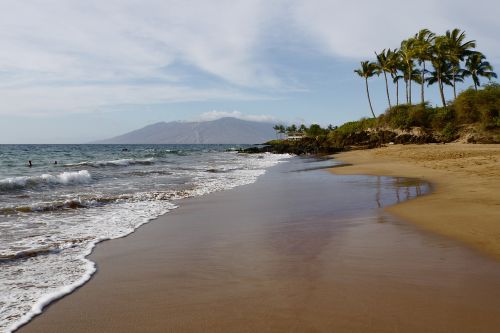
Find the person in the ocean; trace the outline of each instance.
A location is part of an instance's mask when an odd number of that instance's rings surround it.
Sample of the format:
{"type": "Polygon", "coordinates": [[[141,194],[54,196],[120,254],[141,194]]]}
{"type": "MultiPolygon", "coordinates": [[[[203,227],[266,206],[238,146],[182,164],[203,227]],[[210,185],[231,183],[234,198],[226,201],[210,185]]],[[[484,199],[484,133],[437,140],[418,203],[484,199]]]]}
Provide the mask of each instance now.
{"type": "Polygon", "coordinates": [[[32,167],[32,162],[30,159],[28,162],[28,166],[31,167],[32,167]]]}
{"type": "Polygon", "coordinates": [[[54,161],[54,163],[56,166],[58,162],[56,161],[54,161]]]}

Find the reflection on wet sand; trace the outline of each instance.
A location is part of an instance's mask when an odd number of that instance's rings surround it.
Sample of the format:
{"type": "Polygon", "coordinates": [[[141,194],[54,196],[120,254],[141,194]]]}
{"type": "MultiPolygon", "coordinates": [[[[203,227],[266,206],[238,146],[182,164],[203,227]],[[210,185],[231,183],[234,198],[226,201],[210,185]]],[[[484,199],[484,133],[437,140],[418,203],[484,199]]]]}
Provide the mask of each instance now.
{"type": "MultiPolygon", "coordinates": [[[[430,192],[430,186],[429,184],[418,179],[413,179],[398,177],[391,178],[387,177],[375,176],[371,176],[377,179],[376,184],[376,194],[375,199],[378,208],[383,208],[384,206],[391,205],[395,203],[400,203],[404,201],[409,200],[430,192]],[[384,186],[384,180],[391,183],[394,190],[395,198],[389,198],[389,204],[384,204],[381,200],[383,194],[384,186]]],[[[390,193],[386,193],[385,196],[390,196],[390,193]]]]}

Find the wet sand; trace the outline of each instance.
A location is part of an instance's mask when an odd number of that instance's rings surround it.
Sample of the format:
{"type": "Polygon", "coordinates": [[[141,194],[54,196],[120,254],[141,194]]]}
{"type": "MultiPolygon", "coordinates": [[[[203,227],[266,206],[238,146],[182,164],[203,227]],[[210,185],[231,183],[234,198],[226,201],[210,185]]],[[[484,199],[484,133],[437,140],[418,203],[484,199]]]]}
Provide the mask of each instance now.
{"type": "Polygon", "coordinates": [[[271,169],[254,184],[228,191],[182,201],[179,208],[142,227],[131,236],[100,244],[90,258],[98,263],[98,272],[91,281],[75,292],[52,305],[19,332],[362,332],[497,332],[500,325],[500,264],[463,246],[458,242],[424,231],[385,212],[380,208],[426,192],[426,185],[413,181],[380,177],[331,175],[327,170],[293,171],[317,165],[298,158],[271,169]]]}
{"type": "Polygon", "coordinates": [[[330,170],[337,174],[365,174],[420,178],[434,184],[434,191],[432,195],[388,208],[389,212],[428,230],[457,239],[479,250],[500,260],[500,145],[445,144],[432,144],[428,145],[395,145],[371,150],[355,151],[334,155],[337,159],[354,165],[330,170]]]}

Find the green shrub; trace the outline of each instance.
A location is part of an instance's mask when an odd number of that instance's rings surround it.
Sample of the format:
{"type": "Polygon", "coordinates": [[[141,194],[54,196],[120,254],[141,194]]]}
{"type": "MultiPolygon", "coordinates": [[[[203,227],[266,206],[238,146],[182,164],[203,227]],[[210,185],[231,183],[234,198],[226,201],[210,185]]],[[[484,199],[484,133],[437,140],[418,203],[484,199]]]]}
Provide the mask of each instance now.
{"type": "Polygon", "coordinates": [[[482,125],[486,128],[499,127],[498,123],[498,119],[500,116],[500,86],[497,84],[491,84],[486,86],[483,90],[478,91],[478,108],[481,114],[481,121],[482,125]]]}
{"type": "Polygon", "coordinates": [[[480,114],[477,108],[477,92],[472,89],[467,89],[458,95],[456,99],[453,104],[453,106],[456,111],[457,119],[459,123],[468,124],[476,122],[480,119],[480,114]]]}
{"type": "Polygon", "coordinates": [[[492,123],[493,127],[497,127],[500,128],[500,117],[496,117],[494,118],[492,123]]]}
{"type": "Polygon", "coordinates": [[[307,136],[312,137],[317,137],[325,134],[326,130],[321,128],[321,126],[317,124],[312,124],[306,131],[307,136]]]}
{"type": "Polygon", "coordinates": [[[333,147],[340,147],[344,146],[345,139],[355,134],[360,132],[365,131],[370,128],[377,128],[379,120],[374,118],[362,118],[361,120],[357,121],[348,122],[344,124],[333,130],[329,131],[326,138],[325,144],[329,145],[333,147]]]}
{"type": "Polygon", "coordinates": [[[346,135],[366,130],[369,128],[373,128],[377,127],[378,123],[378,120],[373,118],[363,118],[358,121],[356,121],[348,122],[342,125],[335,130],[329,133],[335,133],[339,134],[346,135]]]}
{"type": "Polygon", "coordinates": [[[454,123],[453,122],[449,122],[443,129],[441,133],[442,136],[444,141],[449,142],[455,140],[457,136],[457,129],[454,123]]]}
{"type": "Polygon", "coordinates": [[[412,127],[422,127],[426,128],[430,126],[431,121],[434,111],[434,110],[426,104],[424,105],[409,105],[405,104],[405,105],[394,106],[386,111],[380,118],[380,122],[392,128],[408,129],[412,127]]]}
{"type": "Polygon", "coordinates": [[[430,120],[430,124],[432,128],[436,130],[440,130],[442,129],[450,123],[455,123],[456,119],[455,114],[455,109],[452,107],[443,108],[445,107],[438,107],[440,108],[435,108],[431,114],[430,120]]]}
{"type": "Polygon", "coordinates": [[[469,89],[464,91],[457,96],[456,100],[445,108],[433,108],[426,105],[408,105],[406,104],[392,107],[379,117],[379,124],[387,126],[391,128],[407,129],[414,127],[432,128],[436,130],[442,130],[451,122],[456,129],[460,125],[467,124],[480,123],[484,129],[496,128],[500,127],[498,119],[500,118],[500,85],[496,84],[490,84],[477,91],[473,89],[469,89]]]}
{"type": "Polygon", "coordinates": [[[457,114],[457,119],[460,124],[468,124],[480,122],[485,128],[489,128],[498,127],[497,117],[500,117],[500,85],[496,84],[490,84],[477,91],[469,89],[458,95],[453,105],[457,114]]]}
{"type": "Polygon", "coordinates": [[[409,127],[408,122],[408,116],[410,105],[404,105],[394,106],[386,111],[381,117],[381,121],[385,124],[392,128],[402,128],[404,129],[409,127]]]}
{"type": "Polygon", "coordinates": [[[430,126],[430,120],[432,116],[433,110],[427,106],[423,105],[415,105],[410,108],[408,114],[408,127],[422,127],[426,128],[430,126]]]}

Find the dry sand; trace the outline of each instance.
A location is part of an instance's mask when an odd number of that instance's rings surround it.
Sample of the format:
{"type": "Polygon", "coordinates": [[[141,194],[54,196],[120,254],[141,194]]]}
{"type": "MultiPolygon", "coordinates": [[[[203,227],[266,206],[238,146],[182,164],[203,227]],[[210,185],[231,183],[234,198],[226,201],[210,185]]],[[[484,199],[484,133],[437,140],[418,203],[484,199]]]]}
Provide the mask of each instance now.
{"type": "Polygon", "coordinates": [[[271,170],[254,184],[233,190],[182,201],[179,208],[142,227],[131,236],[100,244],[90,258],[98,263],[98,271],[91,281],[75,292],[52,305],[19,332],[41,333],[80,332],[376,332],[497,332],[500,325],[500,265],[494,260],[465,247],[459,242],[425,231],[383,212],[378,206],[393,204],[400,193],[412,193],[411,187],[398,187],[406,182],[380,177],[331,175],[326,169],[292,173],[288,168],[296,165],[306,168],[314,164],[299,158],[271,170]]]}
{"type": "Polygon", "coordinates": [[[330,169],[337,174],[361,174],[414,177],[430,181],[434,186],[434,194],[387,208],[388,211],[427,229],[462,241],[500,260],[500,145],[442,144],[429,144],[427,145],[392,145],[378,149],[346,152],[334,156],[335,158],[354,165],[341,168],[330,169]]]}

